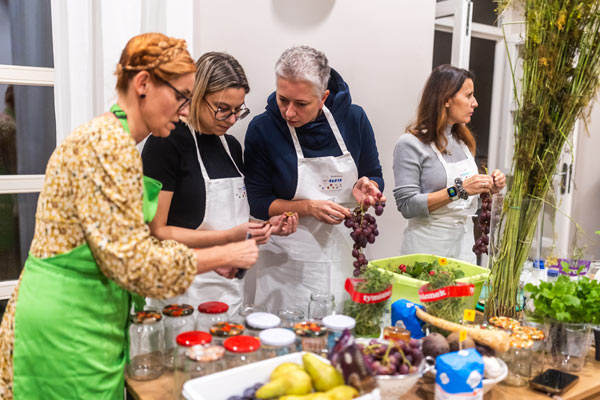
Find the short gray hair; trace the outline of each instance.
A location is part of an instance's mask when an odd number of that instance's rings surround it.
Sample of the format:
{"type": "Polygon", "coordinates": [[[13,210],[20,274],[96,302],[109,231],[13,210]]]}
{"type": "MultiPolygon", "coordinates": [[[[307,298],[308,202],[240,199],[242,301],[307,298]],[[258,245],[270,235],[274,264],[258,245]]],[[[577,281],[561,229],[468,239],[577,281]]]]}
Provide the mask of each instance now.
{"type": "Polygon", "coordinates": [[[331,69],[328,63],[328,60],[325,54],[309,46],[295,46],[285,50],[276,63],[275,70],[277,76],[289,80],[302,80],[310,82],[314,85],[320,95],[326,91],[330,75],[331,69]]]}

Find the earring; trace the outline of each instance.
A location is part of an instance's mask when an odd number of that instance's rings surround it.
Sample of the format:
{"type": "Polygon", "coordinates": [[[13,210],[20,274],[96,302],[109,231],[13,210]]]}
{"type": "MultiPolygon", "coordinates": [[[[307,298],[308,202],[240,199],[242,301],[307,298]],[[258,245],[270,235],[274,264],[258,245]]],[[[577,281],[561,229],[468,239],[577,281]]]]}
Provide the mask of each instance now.
{"type": "Polygon", "coordinates": [[[139,97],[142,99],[144,99],[146,96],[146,94],[141,94],[139,97]]]}

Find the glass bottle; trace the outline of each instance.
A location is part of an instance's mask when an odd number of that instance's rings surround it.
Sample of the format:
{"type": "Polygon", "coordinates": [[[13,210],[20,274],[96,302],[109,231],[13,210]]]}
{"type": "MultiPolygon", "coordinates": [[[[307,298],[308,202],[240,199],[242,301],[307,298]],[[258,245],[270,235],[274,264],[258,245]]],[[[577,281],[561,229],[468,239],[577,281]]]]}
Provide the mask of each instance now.
{"type": "Polygon", "coordinates": [[[136,312],[130,316],[129,339],[130,337],[129,352],[129,361],[126,367],[126,371],[129,378],[142,381],[156,379],[163,373],[163,356],[164,336],[162,316],[158,309],[148,309],[148,310],[136,312]]]}
{"type": "Polygon", "coordinates": [[[176,338],[179,334],[184,332],[193,331],[195,326],[195,320],[193,314],[194,309],[191,305],[185,304],[169,304],[163,308],[164,324],[164,355],[163,359],[165,368],[169,369],[173,369],[174,352],[176,345],[176,338]]]}
{"type": "Polygon", "coordinates": [[[226,303],[220,302],[212,301],[203,303],[198,306],[198,315],[196,321],[196,330],[208,332],[215,323],[228,321],[227,310],[228,312],[229,307],[226,303]]]}

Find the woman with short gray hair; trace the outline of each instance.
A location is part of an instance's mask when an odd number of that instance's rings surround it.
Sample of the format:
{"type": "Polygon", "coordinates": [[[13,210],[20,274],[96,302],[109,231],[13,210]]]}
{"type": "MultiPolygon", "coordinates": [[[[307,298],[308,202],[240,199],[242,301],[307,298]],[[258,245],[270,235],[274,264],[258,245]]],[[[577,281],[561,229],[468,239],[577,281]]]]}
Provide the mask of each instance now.
{"type": "Polygon", "coordinates": [[[345,279],[353,273],[352,245],[348,229],[339,224],[351,213],[348,207],[354,207],[357,201],[366,205],[374,203],[374,198],[380,195],[384,183],[373,131],[364,110],[352,102],[348,86],[336,70],[330,68],[327,58],[322,52],[307,46],[296,46],[285,51],[276,63],[276,91],[268,97],[266,111],[252,120],[247,131],[245,141],[246,184],[251,214],[257,218],[264,219],[288,210],[298,212],[300,219],[296,235],[288,238],[273,237],[262,249],[258,264],[255,303],[275,312],[281,307],[298,306],[306,309],[311,292],[332,292],[340,307],[345,279]]]}

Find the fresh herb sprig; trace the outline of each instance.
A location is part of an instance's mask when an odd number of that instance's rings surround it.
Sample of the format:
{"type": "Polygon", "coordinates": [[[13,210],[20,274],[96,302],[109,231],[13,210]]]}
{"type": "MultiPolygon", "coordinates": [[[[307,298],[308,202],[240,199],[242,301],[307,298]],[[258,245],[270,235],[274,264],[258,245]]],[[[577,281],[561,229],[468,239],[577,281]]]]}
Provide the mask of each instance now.
{"type": "Polygon", "coordinates": [[[441,265],[437,259],[432,262],[416,262],[412,265],[406,265],[402,264],[398,266],[394,267],[394,272],[412,277],[412,278],[424,281],[431,281],[434,276],[443,272],[449,274],[451,278],[455,280],[464,277],[465,273],[461,269],[447,265],[441,265]]]}

